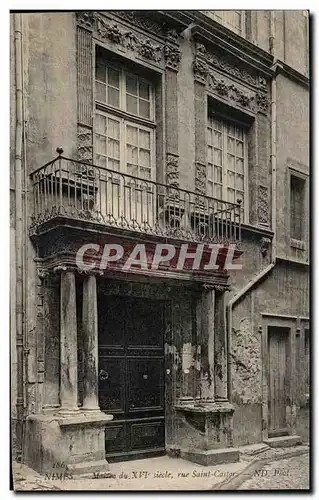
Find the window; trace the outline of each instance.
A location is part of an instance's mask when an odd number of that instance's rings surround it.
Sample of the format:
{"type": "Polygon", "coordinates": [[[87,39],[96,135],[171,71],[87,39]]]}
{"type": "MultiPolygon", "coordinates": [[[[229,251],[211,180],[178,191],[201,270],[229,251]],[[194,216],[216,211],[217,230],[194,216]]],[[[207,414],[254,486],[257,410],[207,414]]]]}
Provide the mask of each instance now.
{"type": "Polygon", "coordinates": [[[291,237],[297,240],[303,240],[304,210],[304,200],[305,184],[305,180],[297,176],[291,175],[290,178],[290,233],[291,237]]]}
{"type": "Polygon", "coordinates": [[[152,91],[151,84],[137,75],[132,74],[105,62],[105,61],[98,58],[96,68],[96,100],[100,102],[134,115],[149,120],[153,120],[152,91]]]}
{"type": "Polygon", "coordinates": [[[244,36],[244,11],[236,10],[215,10],[213,11],[205,11],[206,15],[210,17],[236,33],[240,35],[244,36]]]}
{"type": "Polygon", "coordinates": [[[151,83],[137,75],[107,62],[101,58],[97,58],[96,71],[96,108],[95,131],[95,154],[96,162],[99,166],[146,179],[153,179],[155,175],[154,155],[155,147],[154,98],[154,90],[151,83]]]}
{"type": "Polygon", "coordinates": [[[229,121],[225,121],[212,115],[208,116],[207,159],[208,166],[207,177],[208,186],[207,193],[211,197],[236,203],[241,199],[242,207],[242,218],[244,213],[247,204],[247,191],[245,187],[247,179],[246,171],[247,157],[247,133],[245,128],[229,121]]]}

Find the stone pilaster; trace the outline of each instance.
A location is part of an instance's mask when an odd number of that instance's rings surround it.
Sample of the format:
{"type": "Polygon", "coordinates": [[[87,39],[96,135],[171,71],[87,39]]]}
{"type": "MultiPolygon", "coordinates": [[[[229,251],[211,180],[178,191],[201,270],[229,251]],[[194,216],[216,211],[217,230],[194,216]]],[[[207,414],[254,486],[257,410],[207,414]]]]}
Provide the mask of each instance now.
{"type": "Polygon", "coordinates": [[[77,383],[77,333],[76,302],[75,272],[66,268],[61,266],[61,269],[56,269],[61,272],[60,305],[60,406],[61,404],[60,412],[68,414],[78,411],[78,405],[77,396],[78,392],[77,383]]]}
{"type": "Polygon", "coordinates": [[[214,369],[215,391],[215,401],[227,401],[227,333],[226,329],[225,306],[224,293],[217,293],[215,299],[215,329],[214,348],[215,352],[214,355],[214,369]]]}
{"type": "Polygon", "coordinates": [[[201,328],[200,335],[201,357],[200,395],[200,404],[214,403],[214,343],[214,326],[215,290],[212,288],[204,288],[201,297],[201,328]]]}
{"type": "Polygon", "coordinates": [[[83,410],[94,410],[99,411],[98,394],[98,327],[97,304],[97,299],[96,276],[92,274],[84,278],[83,285],[83,309],[82,313],[83,345],[83,410]]]}

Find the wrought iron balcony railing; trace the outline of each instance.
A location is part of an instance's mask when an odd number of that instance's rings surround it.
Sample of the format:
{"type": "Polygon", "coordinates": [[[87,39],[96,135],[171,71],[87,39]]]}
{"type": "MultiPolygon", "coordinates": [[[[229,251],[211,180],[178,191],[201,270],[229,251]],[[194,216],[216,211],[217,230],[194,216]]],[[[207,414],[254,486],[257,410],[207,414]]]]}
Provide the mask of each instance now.
{"type": "Polygon", "coordinates": [[[96,222],[106,225],[160,236],[192,241],[221,242],[239,242],[241,235],[241,205],[216,199],[197,193],[133,176],[60,156],[31,173],[34,208],[32,219],[32,230],[47,221],[60,216],[96,222]]]}

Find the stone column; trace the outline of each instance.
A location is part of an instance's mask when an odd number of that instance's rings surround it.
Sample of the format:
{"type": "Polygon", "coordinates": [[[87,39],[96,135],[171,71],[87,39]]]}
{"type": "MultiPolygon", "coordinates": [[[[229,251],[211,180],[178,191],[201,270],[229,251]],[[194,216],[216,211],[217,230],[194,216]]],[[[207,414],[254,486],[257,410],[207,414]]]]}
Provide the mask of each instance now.
{"type": "Polygon", "coordinates": [[[97,302],[97,297],[96,276],[92,274],[84,278],[83,285],[83,309],[82,313],[83,345],[83,410],[92,410],[99,411],[98,392],[98,325],[97,302]]]}
{"type": "Polygon", "coordinates": [[[61,404],[60,412],[67,414],[72,413],[78,410],[77,363],[77,332],[76,301],[75,272],[62,266],[55,269],[61,272],[60,307],[60,406],[61,404]]]}
{"type": "Polygon", "coordinates": [[[227,337],[225,311],[225,293],[216,293],[215,300],[215,329],[214,362],[215,397],[215,401],[228,401],[227,394],[227,337]]]}
{"type": "Polygon", "coordinates": [[[214,403],[214,321],[215,291],[207,285],[202,292],[201,299],[201,305],[200,309],[201,317],[201,330],[200,335],[201,357],[200,393],[200,404],[214,403]]]}

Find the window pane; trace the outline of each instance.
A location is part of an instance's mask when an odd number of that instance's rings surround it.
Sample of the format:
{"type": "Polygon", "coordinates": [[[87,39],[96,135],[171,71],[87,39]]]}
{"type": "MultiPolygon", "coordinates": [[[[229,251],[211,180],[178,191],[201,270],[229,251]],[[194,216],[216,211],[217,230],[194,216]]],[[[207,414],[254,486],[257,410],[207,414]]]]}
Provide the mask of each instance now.
{"type": "Polygon", "coordinates": [[[212,182],[208,181],[207,190],[207,195],[213,197],[214,197],[214,186],[212,182]]]}
{"type": "Polygon", "coordinates": [[[242,157],[243,157],[243,144],[242,142],[237,140],[236,143],[236,155],[242,157]]]}
{"type": "Polygon", "coordinates": [[[214,192],[215,190],[214,196],[215,198],[222,199],[222,186],[218,185],[215,184],[215,187],[214,192]]]}
{"type": "Polygon", "coordinates": [[[214,133],[214,146],[220,148],[222,148],[222,134],[219,132],[215,130],[214,133]]]}
{"type": "Polygon", "coordinates": [[[215,171],[215,175],[214,178],[215,182],[223,183],[222,182],[222,168],[216,166],[214,167],[215,171]]]}
{"type": "Polygon", "coordinates": [[[126,75],[126,92],[135,95],[137,95],[137,90],[138,78],[133,75],[126,75]]]}
{"type": "Polygon", "coordinates": [[[128,124],[127,129],[127,142],[131,144],[138,145],[138,129],[135,127],[129,126],[128,124]]]}
{"type": "Polygon", "coordinates": [[[234,152],[235,140],[231,138],[228,135],[227,140],[227,149],[228,153],[232,153],[234,154],[235,150],[234,152]]]}
{"type": "Polygon", "coordinates": [[[108,157],[108,168],[111,170],[119,171],[120,162],[117,160],[109,159],[108,157]]]}
{"type": "Polygon", "coordinates": [[[228,123],[227,126],[227,131],[229,135],[234,136],[235,134],[235,129],[234,125],[233,125],[230,123],[228,123]]]}
{"type": "Polygon", "coordinates": [[[108,137],[115,139],[120,139],[120,123],[116,120],[110,119],[109,117],[108,122],[108,128],[107,133],[108,137]]]}
{"type": "Polygon", "coordinates": [[[127,111],[133,114],[137,114],[137,98],[129,95],[126,96],[126,101],[127,111]]]}
{"type": "Polygon", "coordinates": [[[111,106],[119,107],[119,90],[115,89],[111,87],[108,87],[108,104],[113,105],[111,106]]]}
{"type": "Polygon", "coordinates": [[[238,189],[242,191],[244,191],[244,177],[241,175],[236,174],[236,186],[235,184],[236,189],[238,189]]]}
{"type": "Polygon", "coordinates": [[[98,154],[106,154],[106,140],[105,136],[97,135],[96,136],[96,149],[98,154]]]}
{"type": "Polygon", "coordinates": [[[108,156],[110,157],[119,159],[119,153],[120,149],[119,146],[119,142],[112,139],[109,139],[108,142],[108,156]]]}
{"type": "Polygon", "coordinates": [[[97,155],[96,159],[97,163],[97,165],[102,167],[106,167],[106,160],[107,160],[105,156],[103,156],[97,155]]]}
{"type": "Polygon", "coordinates": [[[96,128],[97,132],[105,135],[106,133],[106,117],[102,115],[98,114],[96,116],[96,128]]]}
{"type": "Polygon", "coordinates": [[[239,174],[244,174],[244,161],[242,159],[238,159],[237,157],[236,162],[236,172],[239,174]]]}
{"type": "Polygon", "coordinates": [[[100,81],[105,83],[106,81],[106,67],[104,63],[99,61],[96,65],[96,79],[100,81]]]}
{"type": "Polygon", "coordinates": [[[236,127],[236,137],[241,140],[243,140],[243,129],[240,127],[236,127]]]}
{"type": "Polygon", "coordinates": [[[235,185],[235,177],[233,172],[229,171],[228,172],[228,181],[227,183],[229,187],[233,188],[235,185]]]}
{"type": "Polygon", "coordinates": [[[235,157],[229,154],[227,154],[227,165],[229,170],[234,170],[235,164],[235,157]]]}
{"type": "Polygon", "coordinates": [[[96,99],[103,102],[106,102],[106,85],[101,83],[96,82],[96,99]]]}
{"type": "Polygon", "coordinates": [[[119,88],[119,71],[114,69],[110,67],[108,67],[108,85],[110,85],[114,87],[119,88]]]}
{"type": "Polygon", "coordinates": [[[145,118],[150,118],[150,103],[147,101],[145,101],[140,99],[139,102],[139,115],[145,118]]]}
{"type": "Polygon", "coordinates": [[[227,192],[228,196],[228,201],[232,203],[235,203],[235,190],[231,189],[228,188],[227,192]]]}
{"type": "Polygon", "coordinates": [[[149,167],[150,165],[150,152],[142,149],[140,149],[139,156],[139,164],[145,167],[149,167]]]}
{"type": "Polygon", "coordinates": [[[214,150],[214,163],[217,165],[222,165],[222,151],[215,149],[214,150]]]}
{"type": "Polygon", "coordinates": [[[150,169],[141,167],[140,170],[140,176],[144,179],[149,179],[150,181],[151,177],[151,171],[150,169]]]}
{"type": "Polygon", "coordinates": [[[150,149],[150,132],[145,131],[140,129],[139,132],[139,146],[145,149],[150,149]]]}
{"type": "Polygon", "coordinates": [[[207,162],[211,164],[213,163],[213,148],[209,146],[208,147],[208,152],[207,150],[208,155],[207,158],[207,162]]]}
{"type": "Polygon", "coordinates": [[[149,100],[150,96],[149,90],[149,86],[147,83],[140,81],[139,84],[139,97],[149,100]]]}
{"type": "Polygon", "coordinates": [[[127,170],[129,175],[134,175],[132,176],[138,177],[138,167],[137,165],[133,165],[128,163],[127,166],[127,170]]]}
{"type": "Polygon", "coordinates": [[[212,133],[212,129],[208,127],[207,130],[207,144],[211,146],[212,145],[213,145],[212,133]]]}
{"type": "Polygon", "coordinates": [[[133,146],[128,144],[127,147],[127,161],[130,163],[138,164],[138,150],[137,146],[133,146]]]}

